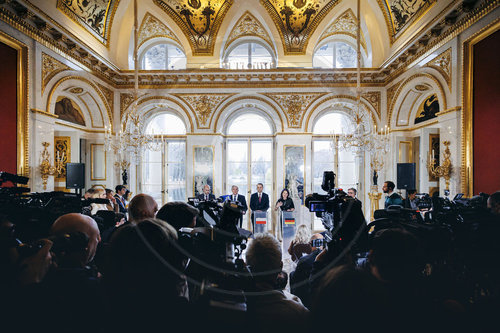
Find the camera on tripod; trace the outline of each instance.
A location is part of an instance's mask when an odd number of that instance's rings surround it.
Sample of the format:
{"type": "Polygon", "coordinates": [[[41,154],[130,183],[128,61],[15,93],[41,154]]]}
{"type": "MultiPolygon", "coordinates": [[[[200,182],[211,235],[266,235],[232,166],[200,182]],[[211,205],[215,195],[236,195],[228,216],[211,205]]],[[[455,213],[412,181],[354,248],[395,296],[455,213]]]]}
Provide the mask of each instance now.
{"type": "Polygon", "coordinates": [[[305,203],[310,212],[314,212],[317,217],[321,218],[322,223],[326,230],[325,234],[326,246],[327,250],[333,253],[338,253],[348,244],[354,241],[354,248],[360,252],[365,250],[367,246],[366,239],[367,234],[365,228],[366,225],[359,201],[349,196],[340,188],[335,188],[335,180],[336,174],[332,171],[324,171],[323,175],[323,179],[321,187],[327,194],[322,194],[314,193],[306,196],[305,203]]]}

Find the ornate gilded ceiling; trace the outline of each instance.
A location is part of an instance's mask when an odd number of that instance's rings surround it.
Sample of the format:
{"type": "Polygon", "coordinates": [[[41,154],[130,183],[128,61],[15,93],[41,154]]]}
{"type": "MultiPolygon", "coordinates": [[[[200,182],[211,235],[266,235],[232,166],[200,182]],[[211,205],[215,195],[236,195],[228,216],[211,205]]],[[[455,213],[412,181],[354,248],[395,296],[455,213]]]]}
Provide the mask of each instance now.
{"type": "Polygon", "coordinates": [[[309,0],[260,0],[273,20],[280,34],[286,55],[291,55],[295,54],[300,55],[305,54],[310,37],[313,33],[318,25],[321,21],[340,0],[317,0],[313,1],[309,0]]]}
{"type": "Polygon", "coordinates": [[[57,0],[57,8],[64,13],[90,33],[102,43],[107,46],[109,45],[109,39],[112,22],[115,12],[120,0],[57,0]]]}
{"type": "Polygon", "coordinates": [[[436,0],[377,0],[381,9],[384,13],[389,32],[390,38],[392,44],[401,34],[405,30],[414,23],[429,9],[438,1],[436,0]]]}
{"type": "Polygon", "coordinates": [[[199,0],[154,0],[154,3],[164,10],[181,28],[183,32],[189,41],[194,55],[213,55],[214,45],[219,28],[223,20],[225,15],[233,3],[233,0],[213,0],[209,1],[199,0]]]}

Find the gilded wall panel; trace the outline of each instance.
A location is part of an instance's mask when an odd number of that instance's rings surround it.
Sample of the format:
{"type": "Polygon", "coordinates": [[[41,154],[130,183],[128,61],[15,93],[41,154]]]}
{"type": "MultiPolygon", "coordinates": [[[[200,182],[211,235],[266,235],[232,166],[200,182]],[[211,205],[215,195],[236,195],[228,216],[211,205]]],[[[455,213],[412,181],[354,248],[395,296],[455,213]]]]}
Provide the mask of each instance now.
{"type": "Polygon", "coordinates": [[[173,94],[177,97],[184,101],[192,109],[196,116],[196,120],[198,128],[205,129],[210,127],[211,119],[213,115],[215,110],[219,107],[219,105],[230,97],[235,94],[220,94],[208,93],[206,94],[173,94]]]}
{"type": "Polygon", "coordinates": [[[427,63],[425,66],[432,68],[438,71],[443,77],[447,83],[450,90],[451,90],[452,73],[451,62],[451,47],[427,63]]]}
{"type": "Polygon", "coordinates": [[[66,65],[52,57],[42,52],[42,94],[46,86],[51,79],[56,75],[61,72],[65,70],[70,70],[70,67],[66,65]]]}
{"type": "Polygon", "coordinates": [[[148,12],[145,16],[141,24],[139,29],[138,42],[138,48],[147,41],[153,38],[162,37],[170,39],[180,44],[181,44],[179,40],[175,34],[164,24],[158,19],[148,12]]]}
{"type": "Polygon", "coordinates": [[[62,159],[62,164],[63,166],[60,173],[55,174],[55,181],[57,182],[61,181],[65,181],[66,177],[66,163],[71,162],[71,137],[63,136],[54,136],[54,157],[57,159],[62,159]]]}
{"type": "Polygon", "coordinates": [[[263,26],[251,13],[247,11],[242,16],[235,25],[230,34],[227,40],[226,45],[230,45],[233,41],[241,37],[249,36],[253,36],[258,37],[262,39],[268,43],[273,48],[273,42],[269,35],[263,26]]]}
{"type": "MultiPolygon", "coordinates": [[[[355,15],[350,8],[343,13],[324,31],[319,40],[318,45],[323,40],[331,36],[341,34],[349,36],[355,39],[357,38],[357,19],[355,15]]],[[[363,48],[366,50],[366,41],[363,33],[361,30],[361,38],[360,42],[363,48]]]]}
{"type": "Polygon", "coordinates": [[[267,93],[263,94],[269,97],[279,104],[283,110],[287,118],[288,127],[293,128],[300,128],[302,125],[302,121],[305,113],[309,106],[320,97],[325,95],[325,93],[312,93],[308,94],[292,93],[267,93]]]}

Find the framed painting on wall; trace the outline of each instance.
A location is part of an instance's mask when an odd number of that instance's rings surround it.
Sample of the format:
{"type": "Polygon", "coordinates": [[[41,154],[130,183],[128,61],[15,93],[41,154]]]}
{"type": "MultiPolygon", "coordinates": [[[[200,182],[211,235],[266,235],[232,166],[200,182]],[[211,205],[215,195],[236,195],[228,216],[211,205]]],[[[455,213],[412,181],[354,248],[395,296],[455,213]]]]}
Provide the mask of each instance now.
{"type": "Polygon", "coordinates": [[[213,194],[214,170],[214,146],[193,146],[193,189],[194,197],[202,193],[203,186],[209,185],[213,194]]]}
{"type": "Polygon", "coordinates": [[[294,200],[298,198],[303,206],[305,196],[304,192],[305,178],[305,146],[301,145],[302,146],[284,146],[284,188],[288,189],[290,193],[290,197],[294,200]]]}

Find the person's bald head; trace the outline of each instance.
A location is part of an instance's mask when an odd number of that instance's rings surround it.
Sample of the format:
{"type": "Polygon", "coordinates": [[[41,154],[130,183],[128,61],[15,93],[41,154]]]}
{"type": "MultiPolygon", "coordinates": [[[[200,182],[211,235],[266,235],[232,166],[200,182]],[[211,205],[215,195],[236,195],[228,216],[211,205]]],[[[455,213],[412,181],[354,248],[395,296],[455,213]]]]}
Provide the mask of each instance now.
{"type": "Polygon", "coordinates": [[[89,216],[77,213],[70,213],[61,216],[54,222],[51,228],[51,235],[61,236],[68,233],[81,232],[88,236],[89,240],[85,253],[79,259],[82,265],[85,265],[91,261],[95,254],[97,246],[101,239],[97,223],[89,216]]]}
{"type": "Polygon", "coordinates": [[[139,194],[134,196],[129,205],[129,220],[132,222],[138,222],[145,219],[150,218],[154,218],[158,210],[158,206],[155,200],[150,195],[144,194],[139,194]]]}

